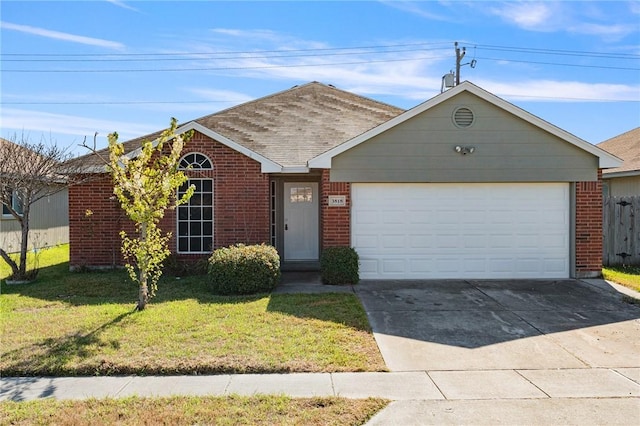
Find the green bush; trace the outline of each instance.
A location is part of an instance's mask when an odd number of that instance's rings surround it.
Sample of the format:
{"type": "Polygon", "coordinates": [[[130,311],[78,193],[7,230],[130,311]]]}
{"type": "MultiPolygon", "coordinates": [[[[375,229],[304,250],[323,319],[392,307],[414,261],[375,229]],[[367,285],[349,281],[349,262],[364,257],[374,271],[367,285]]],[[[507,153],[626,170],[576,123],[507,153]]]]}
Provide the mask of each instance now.
{"type": "Polygon", "coordinates": [[[359,258],[357,252],[352,247],[328,247],[323,250],[321,258],[321,272],[322,282],[329,285],[352,284],[357,284],[359,281],[359,267],[358,262],[359,258]]]}
{"type": "Polygon", "coordinates": [[[268,292],[274,289],[278,283],[281,275],[279,255],[274,247],[265,245],[247,245],[240,244],[215,250],[209,260],[208,272],[210,288],[214,293],[223,295],[240,294],[250,294],[262,292],[268,292]]]}
{"type": "Polygon", "coordinates": [[[208,270],[208,259],[204,258],[195,260],[191,259],[190,260],[182,259],[177,254],[171,254],[163,263],[163,273],[169,276],[178,277],[184,277],[194,275],[205,275],[208,270]]]}

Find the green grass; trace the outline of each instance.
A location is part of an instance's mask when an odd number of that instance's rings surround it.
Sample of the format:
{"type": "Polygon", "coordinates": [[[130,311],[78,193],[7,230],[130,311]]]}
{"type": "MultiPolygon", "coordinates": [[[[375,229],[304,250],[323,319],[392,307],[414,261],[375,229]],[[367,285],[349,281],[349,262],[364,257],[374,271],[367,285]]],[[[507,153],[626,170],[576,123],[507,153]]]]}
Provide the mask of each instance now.
{"type": "Polygon", "coordinates": [[[0,424],[25,425],[41,424],[72,425],[107,425],[116,424],[139,425],[165,424],[232,425],[362,425],[376,413],[387,405],[388,401],[377,399],[351,400],[340,398],[291,398],[283,396],[258,396],[248,397],[233,396],[229,397],[182,397],[160,398],[134,398],[73,401],[57,401],[49,399],[18,403],[12,402],[0,402],[0,424]]]}
{"type": "Polygon", "coordinates": [[[602,272],[605,279],[625,286],[640,292],[640,267],[636,266],[618,266],[616,267],[609,267],[603,268],[602,272]]]}
{"type": "Polygon", "coordinates": [[[35,283],[20,285],[2,285],[0,299],[0,329],[2,336],[0,351],[0,369],[3,375],[28,375],[57,376],[134,374],[138,375],[360,371],[384,371],[385,366],[371,332],[366,315],[354,294],[303,295],[260,295],[245,297],[222,297],[213,295],[207,290],[202,275],[183,278],[165,277],[159,284],[158,293],[144,312],[134,311],[138,288],[129,281],[124,271],[69,273],[65,257],[69,248],[61,247],[42,254],[40,259],[41,271],[35,283]]]}

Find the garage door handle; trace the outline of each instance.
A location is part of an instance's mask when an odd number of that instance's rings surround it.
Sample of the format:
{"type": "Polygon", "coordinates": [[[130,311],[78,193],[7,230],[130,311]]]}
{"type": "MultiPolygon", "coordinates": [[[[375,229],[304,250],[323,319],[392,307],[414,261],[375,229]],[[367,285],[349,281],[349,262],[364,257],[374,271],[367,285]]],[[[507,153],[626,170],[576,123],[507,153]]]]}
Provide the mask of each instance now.
{"type": "Polygon", "coordinates": [[[285,224],[285,231],[288,230],[288,226],[289,225],[285,224]]]}

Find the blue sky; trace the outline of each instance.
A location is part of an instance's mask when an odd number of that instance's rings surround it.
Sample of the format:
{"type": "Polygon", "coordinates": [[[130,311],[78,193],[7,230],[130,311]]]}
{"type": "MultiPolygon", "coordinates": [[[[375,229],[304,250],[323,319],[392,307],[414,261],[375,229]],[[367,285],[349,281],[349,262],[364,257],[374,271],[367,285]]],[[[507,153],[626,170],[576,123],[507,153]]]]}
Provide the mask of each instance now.
{"type": "Polygon", "coordinates": [[[455,67],[454,41],[467,48],[463,64],[476,59],[476,67],[462,66],[461,77],[590,142],[597,143],[640,125],[640,2],[493,2],[437,1],[411,2],[389,1],[224,2],[112,1],[42,2],[4,0],[0,4],[1,82],[1,136],[7,138],[24,133],[33,141],[52,139],[62,146],[72,146],[75,154],[87,153],[76,145],[98,133],[98,147],[105,147],[107,133],[117,131],[124,140],[165,128],[172,116],[183,122],[307,82],[318,81],[408,109],[440,93],[441,77],[455,67]]]}

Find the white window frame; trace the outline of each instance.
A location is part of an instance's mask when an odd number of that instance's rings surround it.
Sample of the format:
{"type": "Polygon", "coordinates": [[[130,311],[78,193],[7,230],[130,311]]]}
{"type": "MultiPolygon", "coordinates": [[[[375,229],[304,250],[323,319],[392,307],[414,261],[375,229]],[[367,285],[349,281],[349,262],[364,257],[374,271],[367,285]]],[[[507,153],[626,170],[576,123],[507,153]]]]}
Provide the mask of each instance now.
{"type": "MultiPolygon", "coordinates": [[[[178,207],[176,213],[176,252],[182,254],[204,254],[212,252],[215,233],[214,226],[214,179],[209,177],[190,177],[182,188],[188,188],[192,183],[201,189],[196,192],[188,202],[178,207]],[[192,250],[193,238],[200,240],[200,250],[192,250]],[[210,247],[204,246],[210,237],[210,247]],[[210,203],[204,204],[203,201],[210,198],[210,203]],[[194,228],[199,235],[192,235],[194,228]],[[186,241],[186,251],[184,245],[186,241]]],[[[183,156],[179,163],[181,171],[190,171],[213,170],[213,164],[206,155],[196,152],[192,152],[183,156]]],[[[178,190],[177,195],[179,199],[184,192],[178,190]]]]}
{"type": "MultiPolygon", "coordinates": [[[[20,199],[18,191],[14,190],[12,192],[12,208],[17,211],[21,216],[23,211],[24,205],[23,207],[22,202],[20,199]]],[[[2,202],[2,218],[9,219],[16,219],[8,210],[6,205],[2,202]]]]}

